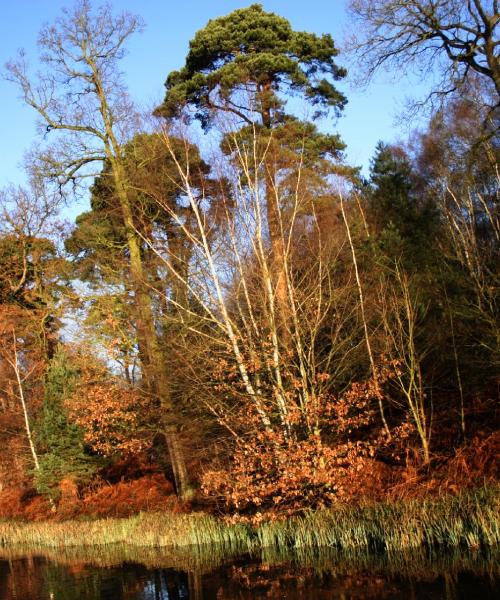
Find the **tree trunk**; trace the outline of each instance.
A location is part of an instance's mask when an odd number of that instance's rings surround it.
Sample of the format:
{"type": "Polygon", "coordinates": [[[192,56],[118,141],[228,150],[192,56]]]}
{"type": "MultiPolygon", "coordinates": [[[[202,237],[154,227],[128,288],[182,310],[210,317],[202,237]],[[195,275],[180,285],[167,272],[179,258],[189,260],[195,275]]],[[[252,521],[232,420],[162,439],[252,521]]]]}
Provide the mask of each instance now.
{"type": "Polygon", "coordinates": [[[281,331],[282,337],[286,337],[289,308],[287,289],[285,258],[286,249],[280,211],[274,187],[273,167],[266,163],[266,207],[271,247],[272,269],[274,280],[276,299],[276,304],[278,308],[279,324],[281,331]]]}
{"type": "Polygon", "coordinates": [[[115,187],[120,202],[129,252],[130,270],[135,299],[136,323],[139,351],[143,372],[149,391],[159,402],[164,414],[165,429],[175,480],[175,484],[178,495],[183,497],[188,490],[188,480],[184,457],[178,442],[177,431],[171,424],[173,408],[162,354],[159,344],[155,326],[151,299],[145,287],[145,276],[141,254],[140,241],[136,231],[132,211],[127,192],[123,170],[119,162],[113,156],[112,163],[115,187]]]}
{"type": "Polygon", "coordinates": [[[183,308],[187,307],[188,301],[187,284],[188,278],[189,250],[184,247],[185,237],[181,231],[171,231],[169,235],[169,259],[173,273],[172,278],[172,292],[174,303],[173,313],[176,313],[183,308]]]}
{"type": "MultiPolygon", "coordinates": [[[[275,179],[276,169],[273,163],[274,158],[272,155],[264,161],[265,173],[265,190],[266,208],[271,250],[272,272],[275,295],[275,301],[277,309],[277,324],[280,342],[284,349],[288,350],[290,345],[290,333],[289,329],[290,315],[290,305],[288,297],[286,265],[286,248],[284,231],[278,196],[277,196],[275,179]]],[[[272,122],[271,109],[269,105],[269,94],[271,94],[271,83],[267,82],[260,87],[259,91],[261,102],[261,111],[262,123],[269,136],[272,132],[272,122]]],[[[270,145],[268,151],[273,147],[270,145]]]]}
{"type": "Polygon", "coordinates": [[[188,498],[190,486],[182,448],[179,438],[178,432],[176,426],[169,426],[166,430],[166,438],[174,476],[176,491],[177,495],[181,498],[186,499],[188,498]]]}
{"type": "Polygon", "coordinates": [[[9,361],[15,373],[18,389],[18,394],[22,409],[26,434],[36,471],[39,471],[40,467],[38,457],[33,440],[31,428],[24,393],[23,383],[20,372],[19,361],[18,363],[17,342],[15,333],[13,330],[13,351],[14,357],[13,361],[9,361]]]}

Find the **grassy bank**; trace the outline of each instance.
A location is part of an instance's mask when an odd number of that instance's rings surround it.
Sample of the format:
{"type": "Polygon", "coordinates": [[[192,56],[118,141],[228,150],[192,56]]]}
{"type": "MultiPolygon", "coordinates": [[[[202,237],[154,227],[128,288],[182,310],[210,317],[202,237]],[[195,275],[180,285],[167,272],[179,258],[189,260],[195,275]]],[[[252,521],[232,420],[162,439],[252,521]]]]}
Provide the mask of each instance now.
{"type": "Polygon", "coordinates": [[[59,548],[75,546],[98,546],[116,544],[126,544],[154,548],[161,547],[174,549],[214,545],[230,554],[251,551],[261,548],[292,549],[330,547],[343,550],[360,549],[398,551],[421,547],[459,547],[478,548],[500,544],[500,486],[494,486],[452,496],[387,504],[379,504],[357,507],[346,506],[328,510],[308,511],[284,521],[263,522],[257,528],[245,523],[229,524],[212,516],[200,513],[182,514],[158,513],[144,513],[124,519],[101,519],[89,521],[39,522],[0,522],[0,545],[20,544],[33,546],[59,548]]]}

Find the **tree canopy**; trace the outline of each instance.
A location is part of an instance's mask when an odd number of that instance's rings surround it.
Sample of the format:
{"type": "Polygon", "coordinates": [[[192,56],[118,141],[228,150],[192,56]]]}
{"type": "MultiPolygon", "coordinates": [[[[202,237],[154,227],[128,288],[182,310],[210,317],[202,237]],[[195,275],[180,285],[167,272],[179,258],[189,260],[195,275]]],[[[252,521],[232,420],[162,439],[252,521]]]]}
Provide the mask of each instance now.
{"type": "Polygon", "coordinates": [[[338,66],[334,60],[338,53],[333,40],[329,33],[319,36],[311,33],[294,31],[286,19],[273,13],[265,12],[261,4],[253,4],[247,8],[236,10],[226,16],[211,20],[191,41],[185,65],[181,70],[170,73],[165,84],[167,92],[163,104],[157,109],[157,113],[167,117],[174,117],[188,104],[195,110],[194,115],[206,128],[210,122],[212,112],[218,109],[236,114],[243,122],[252,123],[256,115],[261,116],[266,127],[282,118],[283,99],[278,96],[287,90],[295,93],[300,92],[318,109],[318,113],[327,108],[333,108],[338,114],[346,104],[346,97],[332,84],[346,75],[345,69],[338,66]]]}

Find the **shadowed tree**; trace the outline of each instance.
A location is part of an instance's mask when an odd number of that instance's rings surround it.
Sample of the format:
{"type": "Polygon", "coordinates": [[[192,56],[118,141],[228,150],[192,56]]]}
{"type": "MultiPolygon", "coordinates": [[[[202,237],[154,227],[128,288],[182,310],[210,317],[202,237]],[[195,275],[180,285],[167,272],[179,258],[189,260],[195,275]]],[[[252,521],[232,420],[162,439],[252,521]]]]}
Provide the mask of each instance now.
{"type": "MultiPolygon", "coordinates": [[[[189,237],[194,235],[194,214],[189,204],[184,201],[178,168],[159,133],[135,135],[123,148],[123,162],[128,184],[128,193],[133,210],[134,226],[139,238],[145,281],[152,304],[154,321],[162,356],[163,369],[168,374],[171,394],[175,399],[177,410],[172,421],[181,427],[183,421],[179,395],[173,375],[177,368],[173,350],[175,346],[175,336],[180,334],[193,308],[187,285],[190,275],[195,242],[189,237]]],[[[126,378],[130,382],[135,380],[134,365],[142,350],[137,344],[138,332],[134,326],[130,266],[123,217],[118,196],[110,172],[111,166],[106,162],[101,173],[94,181],[91,191],[91,210],[78,216],[76,228],[66,242],[66,248],[73,255],[79,278],[89,283],[88,312],[85,323],[92,338],[100,343],[109,355],[122,366],[126,378]]],[[[199,192],[199,201],[207,204],[207,215],[212,223],[217,219],[214,213],[216,202],[209,202],[215,188],[224,183],[210,179],[208,165],[203,161],[194,145],[185,146],[181,140],[172,139],[176,153],[184,163],[188,160],[195,187],[199,192]]]]}
{"type": "MultiPolygon", "coordinates": [[[[0,191],[0,328],[1,332],[0,355],[0,368],[2,375],[0,384],[1,412],[4,422],[15,422],[22,414],[27,441],[31,451],[35,473],[40,469],[35,441],[32,437],[32,420],[38,409],[45,367],[52,356],[58,338],[63,295],[67,290],[67,270],[68,264],[58,251],[54,236],[55,228],[60,234],[61,226],[55,222],[58,206],[57,200],[40,183],[32,180],[29,188],[8,187],[0,191]]],[[[0,427],[2,434],[7,436],[13,451],[9,460],[14,477],[26,474],[21,467],[22,460],[16,449],[16,439],[20,430],[15,426],[6,428],[0,427]]]]}
{"type": "Polygon", "coordinates": [[[63,479],[71,480],[74,485],[88,483],[99,465],[95,458],[89,455],[85,448],[83,430],[69,419],[64,403],[72,392],[79,377],[78,369],[72,362],[61,347],[55,353],[48,366],[45,376],[43,405],[36,422],[35,431],[35,439],[39,454],[39,468],[35,475],[35,483],[38,491],[48,495],[54,500],[58,498],[60,493],[59,484],[63,479]]]}
{"type": "Polygon", "coordinates": [[[421,268],[431,260],[430,251],[430,241],[437,225],[437,209],[418,191],[418,179],[409,157],[403,148],[389,145],[379,142],[371,164],[370,173],[371,188],[368,194],[370,213],[370,219],[377,229],[378,244],[382,254],[391,260],[401,260],[413,270],[421,268]]]}

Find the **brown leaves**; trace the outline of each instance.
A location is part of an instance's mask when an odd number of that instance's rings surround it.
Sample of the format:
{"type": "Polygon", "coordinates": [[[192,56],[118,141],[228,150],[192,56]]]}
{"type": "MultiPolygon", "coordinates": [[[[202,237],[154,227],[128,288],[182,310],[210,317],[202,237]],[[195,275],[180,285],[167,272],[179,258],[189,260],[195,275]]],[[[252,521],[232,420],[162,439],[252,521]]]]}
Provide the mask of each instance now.
{"type": "Polygon", "coordinates": [[[232,426],[242,434],[236,440],[230,464],[224,469],[207,471],[202,479],[202,489],[207,494],[219,496],[228,509],[259,514],[263,511],[284,515],[305,508],[320,507],[361,495],[371,479],[382,481],[377,474],[378,462],[372,457],[387,440],[375,430],[377,413],[375,406],[376,386],[370,381],[355,383],[339,398],[326,395],[302,407],[289,403],[286,426],[275,424],[267,428],[261,426],[260,417],[251,401],[232,420],[232,426]],[[370,425],[372,429],[372,436],[368,437],[362,433],[370,425]]]}
{"type": "Polygon", "coordinates": [[[66,403],[72,420],[84,429],[84,440],[94,451],[104,456],[114,455],[118,452],[126,454],[134,454],[140,452],[145,446],[147,442],[147,435],[141,427],[141,411],[145,411],[147,402],[137,390],[129,389],[114,383],[106,384],[89,384],[81,386],[66,403]]]}

